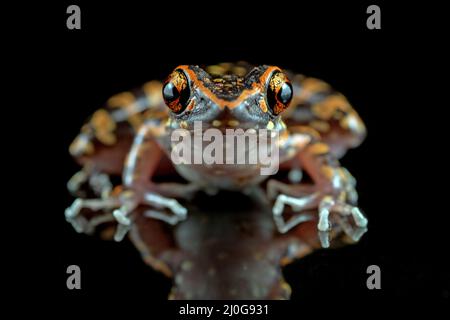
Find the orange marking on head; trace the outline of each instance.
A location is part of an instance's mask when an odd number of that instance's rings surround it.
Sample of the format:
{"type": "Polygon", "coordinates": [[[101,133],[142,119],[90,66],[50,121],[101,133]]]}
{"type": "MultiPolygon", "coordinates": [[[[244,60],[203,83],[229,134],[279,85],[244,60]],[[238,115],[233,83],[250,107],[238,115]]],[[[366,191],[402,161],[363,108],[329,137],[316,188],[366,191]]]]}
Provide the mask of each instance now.
{"type": "Polygon", "coordinates": [[[263,112],[266,113],[268,112],[268,107],[265,99],[263,98],[261,98],[259,102],[260,107],[263,112]]]}
{"type": "Polygon", "coordinates": [[[281,70],[276,67],[269,67],[260,78],[259,83],[253,83],[251,89],[244,89],[242,92],[235,100],[229,101],[218,97],[200,81],[194,71],[192,71],[187,65],[183,65],[176,68],[183,70],[189,77],[194,84],[196,86],[201,89],[203,93],[217,105],[222,109],[226,107],[232,109],[236,107],[242,103],[246,99],[250,96],[258,92],[262,92],[267,82],[269,76],[276,70],[281,70]]]}

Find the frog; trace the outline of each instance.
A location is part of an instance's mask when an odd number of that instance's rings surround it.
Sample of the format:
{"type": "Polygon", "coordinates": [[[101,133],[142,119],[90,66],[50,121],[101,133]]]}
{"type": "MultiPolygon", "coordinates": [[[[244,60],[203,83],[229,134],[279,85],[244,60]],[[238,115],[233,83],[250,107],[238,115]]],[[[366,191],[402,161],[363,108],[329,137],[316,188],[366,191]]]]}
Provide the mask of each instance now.
{"type": "Polygon", "coordinates": [[[153,80],[136,89],[117,94],[108,99],[105,105],[91,115],[69,147],[69,152],[81,168],[67,183],[69,191],[77,197],[65,211],[65,217],[80,233],[84,229],[80,213],[85,209],[111,211],[119,227],[115,239],[119,241],[123,238],[132,223],[131,212],[141,205],[149,206],[144,216],[175,225],[188,218],[188,211],[179,201],[187,201],[197,192],[202,191],[212,196],[221,190],[230,190],[251,194],[265,194],[270,201],[274,222],[278,231],[283,234],[303,222],[311,220],[311,210],[315,210],[318,216],[317,229],[324,247],[328,246],[326,235],[332,231],[333,221],[345,217],[352,217],[355,226],[354,237],[359,237],[368,224],[368,220],[358,206],[358,194],[356,190],[356,179],[338,161],[351,149],[358,147],[365,139],[367,132],[365,124],[345,96],[321,80],[269,65],[255,66],[243,61],[235,63],[221,63],[207,66],[181,65],[175,68],[164,81],[153,80]],[[195,123],[202,123],[202,130],[215,129],[225,133],[227,129],[266,130],[277,135],[279,152],[279,171],[288,173],[284,179],[276,179],[277,175],[260,175],[260,165],[194,164],[173,164],[171,136],[176,130],[184,129],[192,134],[195,123]],[[176,173],[184,182],[155,182],[156,176],[176,173]],[[80,193],[85,183],[93,190],[95,197],[87,198],[80,193]],[[113,185],[110,177],[121,177],[120,183],[113,185]]]}

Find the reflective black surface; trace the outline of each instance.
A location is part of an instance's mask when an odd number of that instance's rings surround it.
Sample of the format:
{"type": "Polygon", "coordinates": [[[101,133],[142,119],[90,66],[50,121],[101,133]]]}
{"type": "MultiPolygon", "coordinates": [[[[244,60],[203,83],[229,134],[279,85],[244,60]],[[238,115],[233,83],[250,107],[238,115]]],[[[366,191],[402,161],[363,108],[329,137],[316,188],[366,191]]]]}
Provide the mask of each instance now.
{"type": "MultiPolygon", "coordinates": [[[[122,293],[129,300],[144,296],[150,302],[166,299],[170,289],[170,281],[146,266],[130,241],[116,243],[76,234],[63,217],[64,208],[70,204],[71,198],[65,190],[65,183],[77,168],[66,150],[84,120],[112,94],[135,87],[153,78],[163,79],[179,64],[207,64],[222,61],[248,60],[256,64],[273,64],[325,80],[345,95],[358,111],[367,125],[368,137],[361,147],[351,151],[341,162],[357,177],[360,206],[369,218],[369,230],[359,244],[331,250],[320,250],[286,267],[283,274],[292,287],[292,301],[309,302],[338,299],[364,303],[415,298],[448,299],[448,268],[442,260],[446,254],[443,244],[446,232],[439,221],[443,213],[437,206],[440,187],[418,180],[427,168],[419,169],[418,153],[429,154],[427,141],[417,143],[417,128],[423,119],[411,119],[412,115],[423,114],[424,108],[416,99],[410,99],[418,89],[407,84],[407,79],[416,79],[421,68],[416,63],[426,63],[426,59],[413,56],[417,34],[394,22],[403,12],[394,8],[383,11],[383,28],[378,33],[365,28],[365,5],[314,6],[286,13],[285,17],[274,20],[267,7],[231,8],[206,13],[189,5],[177,7],[183,12],[182,19],[171,10],[158,9],[149,5],[99,6],[83,3],[83,29],[77,33],[65,30],[63,17],[58,21],[62,26],[52,42],[55,48],[52,53],[64,58],[50,67],[57,70],[59,80],[52,83],[52,98],[57,102],[54,107],[45,109],[42,114],[51,124],[42,129],[53,147],[47,157],[59,165],[50,174],[48,193],[57,197],[50,205],[45,218],[52,231],[47,233],[54,261],[47,262],[61,272],[55,274],[56,291],[60,299],[76,299],[79,303],[110,298],[122,293]],[[65,267],[77,263],[83,271],[83,289],[79,292],[69,292],[65,287],[65,267]],[[367,290],[367,267],[373,264],[380,266],[382,273],[382,290],[367,290]],[[161,27],[183,30],[176,43],[167,44],[161,27]],[[279,47],[278,29],[289,35],[291,45],[279,47]]],[[[61,4],[58,8],[64,12],[65,6],[61,4]]]]}

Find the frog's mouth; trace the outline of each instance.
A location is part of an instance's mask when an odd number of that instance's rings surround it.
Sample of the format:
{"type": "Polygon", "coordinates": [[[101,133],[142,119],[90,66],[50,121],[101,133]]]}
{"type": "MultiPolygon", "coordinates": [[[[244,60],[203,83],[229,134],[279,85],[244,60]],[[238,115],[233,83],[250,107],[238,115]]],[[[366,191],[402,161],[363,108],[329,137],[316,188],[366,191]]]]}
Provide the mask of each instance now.
{"type": "Polygon", "coordinates": [[[268,171],[277,171],[279,162],[279,141],[276,132],[258,130],[252,129],[244,130],[240,128],[236,130],[233,129],[221,130],[216,129],[212,130],[201,130],[191,130],[181,131],[171,138],[170,156],[174,164],[195,165],[200,165],[213,170],[217,169],[220,173],[226,168],[226,172],[233,171],[240,171],[270,168],[272,169],[268,171]]]}

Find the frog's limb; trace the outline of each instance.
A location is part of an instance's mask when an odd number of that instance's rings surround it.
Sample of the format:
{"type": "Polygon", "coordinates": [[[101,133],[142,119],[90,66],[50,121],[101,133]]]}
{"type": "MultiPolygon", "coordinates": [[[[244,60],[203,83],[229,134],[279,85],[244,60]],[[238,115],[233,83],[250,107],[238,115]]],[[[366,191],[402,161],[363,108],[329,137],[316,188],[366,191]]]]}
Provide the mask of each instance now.
{"type": "MultiPolygon", "coordinates": [[[[161,211],[150,210],[150,212],[157,213],[152,217],[166,221],[175,221],[177,222],[186,219],[187,214],[187,210],[176,200],[171,198],[167,198],[160,195],[156,193],[150,192],[144,193],[143,200],[138,200],[131,195],[128,200],[122,201],[122,205],[120,208],[113,211],[113,215],[120,224],[127,225],[131,225],[131,219],[127,216],[140,204],[147,204],[160,209],[169,209],[173,214],[172,216],[168,215],[161,211]]],[[[127,192],[131,192],[130,190],[127,192]]]]}
{"type": "Polygon", "coordinates": [[[167,197],[172,197],[181,198],[187,200],[191,200],[194,195],[197,191],[202,190],[206,192],[210,191],[213,195],[215,190],[208,190],[214,188],[208,188],[195,183],[186,183],[188,184],[176,183],[165,182],[161,183],[158,183],[157,188],[158,192],[162,194],[167,197]]]}
{"type": "MultiPolygon", "coordinates": [[[[82,184],[88,182],[93,189],[102,199],[76,199],[72,205],[66,211],[66,217],[71,220],[76,228],[81,231],[86,224],[80,214],[81,209],[102,210],[110,210],[115,209],[115,217],[125,226],[129,220],[127,216],[138,205],[146,202],[142,193],[157,190],[157,186],[149,182],[161,158],[161,151],[154,140],[160,133],[167,116],[167,111],[161,93],[161,83],[153,81],[136,90],[118,94],[110,98],[104,107],[96,111],[82,128],[80,133],[70,146],[70,154],[84,167],[81,171],[75,174],[68,183],[69,190],[73,193],[78,193],[82,184]],[[117,194],[111,194],[112,186],[107,175],[119,175],[124,173],[124,180],[125,190],[117,194]],[[135,136],[135,132],[142,126],[143,130],[135,136]],[[145,161],[136,158],[144,155],[145,161]],[[127,161],[126,157],[133,145],[127,161]],[[124,161],[127,165],[124,170],[124,161]]],[[[188,195],[187,189],[172,185],[160,188],[170,191],[170,195],[188,195]]],[[[167,198],[166,206],[180,215],[180,210],[167,198]]],[[[115,236],[119,238],[123,237],[123,233],[115,236]]],[[[165,204],[161,197],[161,205],[165,204]]],[[[121,227],[123,231],[127,228],[121,227]]]]}
{"type": "MultiPolygon", "coordinates": [[[[318,234],[322,247],[326,248],[329,247],[329,233],[331,226],[329,219],[330,212],[340,213],[344,217],[351,215],[353,218],[357,227],[355,228],[350,225],[347,220],[339,218],[336,219],[343,230],[354,242],[358,241],[367,230],[367,220],[362,214],[358,208],[350,205],[335,205],[334,201],[329,197],[324,197],[319,204],[319,211],[318,234]]],[[[302,197],[291,197],[283,194],[279,195],[273,208],[274,220],[277,227],[281,233],[285,233],[297,225],[303,222],[313,220],[313,217],[309,214],[300,213],[303,211],[315,207],[315,201],[321,194],[317,192],[308,196],[302,197]],[[286,204],[291,206],[294,212],[299,212],[287,221],[284,220],[283,213],[286,204]]],[[[284,186],[289,187],[289,185],[284,186]]]]}
{"type": "Polygon", "coordinates": [[[78,215],[74,217],[68,218],[67,219],[68,222],[71,223],[75,230],[79,233],[83,233],[90,234],[94,233],[97,226],[108,222],[115,221],[115,220],[111,213],[107,213],[98,215],[88,220],[84,215],[78,215]]]}
{"type": "Polygon", "coordinates": [[[89,178],[89,184],[95,193],[101,197],[102,198],[107,198],[110,194],[113,188],[113,186],[110,179],[108,174],[103,173],[95,173],[97,174],[92,174],[89,178]]]}
{"type": "Polygon", "coordinates": [[[302,150],[297,155],[300,164],[313,180],[313,184],[299,184],[289,185],[272,180],[268,184],[268,196],[273,200],[278,192],[273,208],[273,214],[279,231],[284,233],[302,221],[304,220],[295,215],[288,221],[285,220],[283,215],[286,205],[291,207],[293,211],[302,214],[302,211],[310,209],[317,209],[319,215],[318,230],[326,232],[331,228],[330,217],[331,214],[337,214],[340,216],[351,216],[356,226],[362,228],[367,227],[367,220],[358,208],[353,205],[355,198],[351,195],[349,196],[354,188],[355,182],[349,173],[340,166],[338,161],[331,153],[329,147],[316,136],[311,136],[311,142],[302,150]]]}
{"type": "Polygon", "coordinates": [[[95,195],[102,198],[107,198],[113,189],[113,186],[110,180],[110,176],[118,176],[122,173],[123,165],[127,151],[131,145],[132,138],[133,134],[130,128],[121,127],[121,129],[114,133],[117,140],[111,145],[107,145],[103,144],[94,137],[83,131],[75,140],[72,144],[70,151],[77,161],[83,166],[81,170],[73,175],[67,184],[68,190],[74,195],[81,197],[86,197],[86,190],[85,185],[88,185],[95,195]],[[83,148],[79,141],[88,141],[93,148],[83,148]]]}
{"type": "Polygon", "coordinates": [[[65,210],[65,217],[68,219],[74,218],[84,209],[88,209],[94,211],[111,209],[117,207],[120,203],[119,199],[114,197],[110,197],[105,199],[85,199],[77,198],[72,204],[72,205],[65,210]]]}
{"type": "Polygon", "coordinates": [[[77,195],[79,192],[81,188],[81,186],[89,180],[89,175],[88,168],[84,165],[83,168],[77,172],[71,177],[67,183],[67,188],[69,192],[73,195],[77,195]]]}
{"type": "MultiPolygon", "coordinates": [[[[140,204],[146,204],[155,205],[145,197],[146,193],[151,192],[158,192],[158,185],[151,183],[150,179],[160,163],[162,153],[155,139],[161,127],[159,120],[149,120],[137,134],[126,161],[123,176],[124,190],[114,194],[106,195],[101,199],[84,199],[78,198],[74,202],[66,211],[66,217],[73,220],[77,217],[82,209],[90,209],[95,211],[102,210],[114,210],[113,215],[120,224],[127,225],[131,224],[128,215],[140,204]]],[[[162,207],[166,207],[181,219],[183,214],[173,200],[161,197],[159,204],[162,207]]],[[[160,189],[170,190],[170,194],[173,196],[186,194],[186,188],[176,187],[174,183],[160,189]]],[[[109,187],[107,183],[103,183],[107,179],[98,179],[97,184],[109,187]]],[[[85,177],[91,177],[87,173],[85,177]]]]}
{"type": "Polygon", "coordinates": [[[315,191],[315,186],[308,184],[286,184],[277,180],[272,179],[267,182],[267,195],[270,200],[275,200],[277,196],[281,193],[288,194],[295,194],[297,197],[309,195],[315,191]]]}
{"type": "Polygon", "coordinates": [[[186,215],[187,214],[179,215],[169,215],[163,212],[151,209],[144,212],[144,216],[150,218],[157,219],[165,222],[171,225],[175,225],[179,222],[185,219],[186,215]]]}
{"type": "Polygon", "coordinates": [[[88,209],[93,211],[104,210],[110,210],[120,205],[120,199],[113,197],[109,197],[104,199],[85,199],[77,198],[72,204],[72,205],[65,210],[65,216],[67,221],[71,223],[75,230],[80,233],[83,232],[89,232],[89,228],[88,221],[79,213],[84,209],[88,209]]]}
{"type": "MultiPolygon", "coordinates": [[[[83,215],[79,215],[73,218],[66,219],[71,223],[75,230],[79,233],[93,234],[97,226],[109,222],[116,221],[111,213],[106,213],[94,217],[89,220],[86,219],[83,215]]],[[[130,230],[131,226],[126,226],[118,223],[114,238],[115,241],[121,241],[127,233],[130,230]]]]}
{"type": "Polygon", "coordinates": [[[105,222],[111,221],[111,218],[119,223],[114,239],[119,242],[130,228],[132,222],[129,216],[132,211],[134,211],[139,204],[147,204],[159,209],[169,209],[173,214],[171,215],[163,211],[151,210],[146,211],[145,215],[151,217],[162,220],[171,224],[175,224],[185,219],[187,215],[187,210],[183,207],[174,199],[166,198],[155,193],[149,192],[145,193],[142,201],[137,201],[134,193],[130,190],[126,190],[117,195],[112,196],[105,199],[76,199],[71,207],[67,208],[65,213],[67,221],[70,222],[77,232],[92,233],[96,226],[105,222]],[[84,216],[79,214],[84,209],[88,209],[94,211],[116,209],[110,214],[96,216],[88,221],[84,216]]]}
{"type": "Polygon", "coordinates": [[[73,175],[69,180],[67,184],[67,187],[70,193],[74,195],[83,196],[81,189],[82,185],[88,182],[90,187],[96,195],[102,198],[107,198],[111,192],[113,188],[109,175],[97,171],[93,171],[88,165],[84,165],[82,169],[73,175]]]}
{"type": "Polygon", "coordinates": [[[124,193],[129,193],[128,201],[113,213],[118,222],[128,226],[131,222],[128,216],[132,210],[140,204],[146,204],[158,208],[165,208],[172,212],[173,216],[168,216],[161,212],[155,215],[153,210],[149,214],[165,221],[178,221],[186,219],[187,211],[174,197],[182,197],[192,189],[192,185],[170,184],[160,186],[150,181],[156,169],[162,155],[162,151],[155,141],[160,138],[165,134],[164,129],[159,124],[152,121],[147,121],[141,128],[136,136],[127,158],[123,175],[124,193]],[[162,190],[168,197],[159,194],[162,190]]]}

